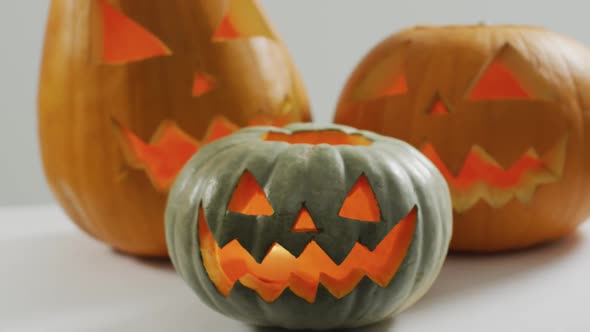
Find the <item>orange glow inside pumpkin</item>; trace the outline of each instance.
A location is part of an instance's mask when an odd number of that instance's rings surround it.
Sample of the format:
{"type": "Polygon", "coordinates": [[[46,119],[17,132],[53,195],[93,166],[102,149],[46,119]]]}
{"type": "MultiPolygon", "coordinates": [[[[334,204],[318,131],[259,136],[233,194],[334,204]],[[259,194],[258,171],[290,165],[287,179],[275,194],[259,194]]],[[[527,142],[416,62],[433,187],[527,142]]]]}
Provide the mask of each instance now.
{"type": "Polygon", "coordinates": [[[380,209],[374,193],[366,176],[367,175],[362,174],[357,181],[348,195],[338,215],[345,218],[368,222],[379,222],[381,219],[380,209]]]}
{"type": "Polygon", "coordinates": [[[247,215],[261,215],[268,216],[273,215],[274,212],[264,192],[253,175],[249,171],[245,171],[238,183],[232,195],[228,208],[229,211],[235,212],[247,215]]]}
{"type": "Polygon", "coordinates": [[[285,142],[291,144],[304,144],[317,145],[321,144],[336,145],[368,146],[372,144],[372,141],[359,134],[347,134],[343,132],[332,130],[324,130],[322,131],[305,131],[288,134],[276,132],[269,132],[263,136],[263,140],[273,142],[285,142]]]}
{"type": "Polygon", "coordinates": [[[142,60],[154,57],[161,56],[170,55],[171,51],[161,41],[148,31],[115,8],[106,0],[101,0],[101,4],[103,23],[103,57],[102,61],[107,64],[119,64],[142,60]]]}
{"type": "Polygon", "coordinates": [[[319,231],[307,209],[304,206],[300,211],[300,212],[293,227],[292,228],[292,232],[317,232],[319,231]]]}
{"type": "Polygon", "coordinates": [[[226,7],[224,13],[219,22],[212,36],[212,42],[224,42],[237,39],[248,38],[258,36],[273,39],[273,35],[263,16],[258,7],[257,1],[253,0],[225,0],[226,7]]]}
{"type": "Polygon", "coordinates": [[[469,153],[458,175],[452,174],[435,150],[432,144],[425,144],[422,149],[423,154],[427,156],[441,172],[452,188],[457,189],[467,189],[476,184],[482,182],[496,188],[508,189],[518,185],[526,174],[532,172],[545,168],[545,163],[540,159],[527,154],[524,155],[509,168],[505,169],[478,153],[473,148],[469,153]]]}
{"type": "Polygon", "coordinates": [[[389,86],[380,94],[378,95],[383,96],[387,96],[402,95],[407,93],[408,91],[407,83],[405,75],[402,74],[395,78],[395,79],[390,86],[389,86]]]}
{"type": "MultiPolygon", "coordinates": [[[[335,264],[320,246],[313,240],[309,243],[299,257],[294,256],[276,242],[260,264],[235,239],[221,249],[215,241],[201,208],[199,212],[198,237],[204,266],[210,278],[220,293],[227,297],[235,283],[239,280],[241,284],[257,292],[260,297],[267,302],[274,302],[287,287],[296,294],[310,303],[314,303],[318,287],[321,283],[335,298],[341,298],[352,292],[363,277],[367,276],[381,287],[386,287],[392,280],[407,254],[415,233],[417,211],[415,207],[389,232],[378,246],[372,251],[357,242],[345,260],[339,265],[335,264]]],[[[300,214],[300,218],[309,218],[304,214],[300,214]]]]}
{"type": "Polygon", "coordinates": [[[197,73],[193,85],[193,89],[192,93],[194,97],[198,97],[203,95],[209,92],[215,88],[217,84],[214,78],[204,73],[197,73]]]}
{"type": "Polygon", "coordinates": [[[220,41],[232,39],[236,39],[241,37],[240,33],[233,23],[229,14],[223,16],[222,20],[213,36],[213,41],[220,41]]]}
{"type": "Polygon", "coordinates": [[[155,135],[151,144],[146,144],[129,130],[123,129],[124,138],[127,145],[133,156],[134,160],[138,166],[146,170],[155,186],[159,189],[169,188],[179,171],[188,160],[199,148],[199,143],[193,139],[174,124],[170,122],[164,122],[155,135]]]}
{"type": "Polygon", "coordinates": [[[529,94],[514,76],[502,63],[499,59],[495,59],[484,72],[478,80],[475,86],[471,92],[469,98],[474,100],[495,99],[525,99],[529,98],[529,94]]]}
{"type": "Polygon", "coordinates": [[[435,115],[445,115],[449,114],[449,111],[445,104],[439,99],[437,98],[432,107],[430,110],[430,114],[435,115]]]}
{"type": "MultiPolygon", "coordinates": [[[[145,142],[128,129],[115,122],[116,128],[120,134],[122,147],[126,157],[132,167],[145,170],[157,190],[167,191],[186,162],[198,151],[202,144],[186,133],[171,121],[164,121],[157,130],[149,144],[145,142]]],[[[238,128],[226,119],[218,116],[211,123],[203,140],[203,144],[209,143],[235,132],[238,128]]]]}
{"type": "Polygon", "coordinates": [[[262,116],[258,116],[248,122],[248,126],[266,126],[283,127],[288,124],[288,120],[281,119],[281,117],[279,117],[275,119],[271,119],[267,117],[262,116]]]}

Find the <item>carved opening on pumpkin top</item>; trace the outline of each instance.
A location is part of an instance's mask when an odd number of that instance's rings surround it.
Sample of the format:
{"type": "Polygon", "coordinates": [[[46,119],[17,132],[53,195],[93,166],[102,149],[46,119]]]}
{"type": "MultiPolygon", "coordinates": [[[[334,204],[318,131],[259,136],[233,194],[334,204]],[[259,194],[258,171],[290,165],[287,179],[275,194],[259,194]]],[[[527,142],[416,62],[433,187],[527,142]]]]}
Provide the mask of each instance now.
{"type": "Polygon", "coordinates": [[[320,130],[316,131],[302,131],[289,134],[277,132],[269,132],[263,135],[263,140],[271,142],[285,142],[291,144],[299,144],[318,145],[322,144],[335,145],[368,146],[373,144],[373,141],[360,134],[349,134],[335,130],[320,130]]]}
{"type": "Polygon", "coordinates": [[[154,35],[139,24],[125,15],[109,3],[108,0],[101,0],[100,5],[102,17],[102,31],[103,47],[102,62],[106,64],[121,64],[143,60],[155,57],[169,55],[172,53],[166,45],[154,35]]]}

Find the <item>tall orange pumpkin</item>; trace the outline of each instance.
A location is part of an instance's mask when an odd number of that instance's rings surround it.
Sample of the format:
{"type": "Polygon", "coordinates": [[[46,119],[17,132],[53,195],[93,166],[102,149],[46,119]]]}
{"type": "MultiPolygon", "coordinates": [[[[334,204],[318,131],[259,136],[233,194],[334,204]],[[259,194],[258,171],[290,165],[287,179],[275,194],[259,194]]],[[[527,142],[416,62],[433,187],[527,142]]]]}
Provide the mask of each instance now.
{"type": "Polygon", "coordinates": [[[455,222],[452,248],[456,250],[477,251],[494,251],[526,247],[558,238],[570,232],[590,215],[590,150],[588,134],[590,130],[590,51],[574,41],[541,28],[510,26],[480,26],[417,27],[402,31],[385,40],[368,54],[352,74],[341,96],[334,122],[371,130],[405,140],[419,148],[435,163],[445,176],[452,192],[455,222]]]}
{"type": "Polygon", "coordinates": [[[39,91],[39,126],[42,155],[47,179],[56,197],[72,219],[86,232],[124,252],[149,256],[166,256],[163,213],[168,190],[178,171],[200,145],[251,123],[286,123],[310,120],[307,98],[286,49],[268,23],[255,0],[156,0],[146,1],[124,0],[52,0],[47,28],[39,91]]]}

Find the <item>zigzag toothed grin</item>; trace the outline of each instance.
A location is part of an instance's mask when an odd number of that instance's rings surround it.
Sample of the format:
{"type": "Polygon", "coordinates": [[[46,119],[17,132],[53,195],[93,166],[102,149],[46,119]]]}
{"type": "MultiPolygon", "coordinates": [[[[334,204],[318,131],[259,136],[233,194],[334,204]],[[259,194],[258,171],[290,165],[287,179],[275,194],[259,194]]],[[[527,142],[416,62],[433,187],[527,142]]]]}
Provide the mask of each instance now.
{"type": "Polygon", "coordinates": [[[338,266],[315,241],[311,240],[297,258],[276,242],[261,263],[257,263],[250,253],[235,240],[220,248],[214,238],[207,222],[202,207],[199,212],[198,233],[201,255],[206,271],[220,293],[227,298],[236,281],[255,291],[264,300],[269,303],[275,301],[288,287],[295,294],[310,303],[314,303],[318,287],[321,283],[335,298],[341,298],[352,292],[360,281],[366,276],[381,287],[386,287],[392,280],[407,254],[413,239],[417,221],[417,210],[415,206],[385,237],[373,251],[357,242],[344,261],[338,266]]]}
{"type": "Polygon", "coordinates": [[[541,156],[532,148],[527,151],[509,167],[502,167],[492,156],[479,146],[474,146],[467,156],[460,171],[456,175],[450,171],[431,143],[424,144],[421,150],[437,167],[448,182],[451,192],[455,211],[463,212],[474,206],[479,200],[483,200],[493,207],[498,208],[508,203],[511,199],[515,198],[524,203],[528,202],[532,198],[537,187],[541,185],[557,182],[561,178],[565,164],[567,144],[567,136],[564,136],[550,149],[541,156]]]}

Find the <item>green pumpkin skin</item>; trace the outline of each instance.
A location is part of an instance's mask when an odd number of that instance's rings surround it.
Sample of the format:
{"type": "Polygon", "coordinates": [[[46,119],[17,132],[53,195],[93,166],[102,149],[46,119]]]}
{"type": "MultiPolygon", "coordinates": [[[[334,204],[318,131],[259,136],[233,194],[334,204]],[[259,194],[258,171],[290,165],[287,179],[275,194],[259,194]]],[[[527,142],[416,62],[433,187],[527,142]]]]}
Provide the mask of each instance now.
{"type": "Polygon", "coordinates": [[[452,231],[452,208],[448,186],[439,172],[419,151],[402,141],[349,127],[336,125],[296,124],[284,128],[262,127],[247,128],[203,148],[189,161],[177,179],[169,197],[166,213],[166,232],[168,249],[175,268],[201,299],[213,309],[229,317],[260,326],[274,326],[292,329],[318,329],[351,328],[375,323],[391,317],[410,306],[426,293],[438,275],[447,253],[452,231]],[[294,254],[303,250],[302,244],[289,240],[292,221],[300,210],[303,202],[317,225],[323,230],[313,238],[336,263],[343,260],[356,240],[372,248],[382,239],[368,235],[386,233],[381,227],[394,227],[413,207],[417,207],[417,221],[414,237],[404,260],[391,282],[384,289],[365,276],[352,292],[337,300],[320,283],[315,303],[308,303],[287,288],[275,302],[267,303],[254,291],[237,282],[227,297],[218,292],[203,265],[197,231],[199,207],[203,207],[205,218],[219,246],[235,237],[257,260],[262,258],[273,242],[278,242],[294,254]],[[271,217],[259,216],[231,224],[227,222],[227,206],[236,185],[245,170],[250,171],[264,190],[275,212],[271,217]],[[366,175],[379,204],[383,222],[371,225],[343,222],[338,212],[349,190],[362,173],[366,175]],[[269,131],[291,133],[315,130],[335,130],[350,134],[359,134],[374,142],[370,146],[294,144],[264,141],[262,137],[269,131]]]}

